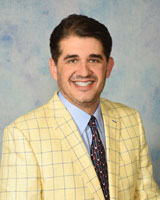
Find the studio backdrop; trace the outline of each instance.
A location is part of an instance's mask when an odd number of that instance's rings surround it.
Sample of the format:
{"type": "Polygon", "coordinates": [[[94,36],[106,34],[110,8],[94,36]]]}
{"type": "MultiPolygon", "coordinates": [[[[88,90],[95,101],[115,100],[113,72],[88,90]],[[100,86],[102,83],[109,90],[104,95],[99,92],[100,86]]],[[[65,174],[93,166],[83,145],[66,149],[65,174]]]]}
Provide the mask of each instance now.
{"type": "Polygon", "coordinates": [[[154,0],[95,0],[29,0],[25,1],[21,0],[0,0],[0,146],[1,148],[3,131],[4,127],[9,124],[18,117],[38,107],[48,101],[57,88],[56,82],[51,77],[49,73],[48,62],[50,56],[49,45],[49,37],[54,27],[59,23],[61,19],[73,13],[82,14],[92,17],[103,23],[108,27],[113,39],[113,47],[112,56],[116,62],[112,73],[110,79],[108,79],[102,96],[110,100],[123,103],[138,110],[142,118],[146,132],[146,136],[153,165],[155,179],[160,186],[160,22],[160,0],[154,0]]]}

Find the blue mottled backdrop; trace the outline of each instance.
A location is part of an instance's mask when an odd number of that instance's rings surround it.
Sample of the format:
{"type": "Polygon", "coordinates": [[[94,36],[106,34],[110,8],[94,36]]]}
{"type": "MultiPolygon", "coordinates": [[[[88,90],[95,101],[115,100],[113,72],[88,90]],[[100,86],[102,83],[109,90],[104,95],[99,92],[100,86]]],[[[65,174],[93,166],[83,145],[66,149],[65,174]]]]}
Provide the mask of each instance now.
{"type": "Polygon", "coordinates": [[[0,135],[2,139],[4,127],[10,123],[18,117],[48,101],[57,87],[55,81],[53,81],[49,73],[48,64],[48,60],[50,56],[49,47],[49,37],[55,25],[64,17],[72,13],[78,13],[87,15],[97,19],[106,25],[109,29],[113,38],[113,50],[112,55],[115,60],[115,66],[111,77],[108,81],[104,90],[103,96],[111,100],[121,102],[137,109],[140,113],[142,117],[146,131],[146,135],[153,164],[155,178],[160,186],[160,65],[160,11],[160,0],[128,0],[69,0],[29,0],[25,1],[21,0],[0,0],[0,135]]]}

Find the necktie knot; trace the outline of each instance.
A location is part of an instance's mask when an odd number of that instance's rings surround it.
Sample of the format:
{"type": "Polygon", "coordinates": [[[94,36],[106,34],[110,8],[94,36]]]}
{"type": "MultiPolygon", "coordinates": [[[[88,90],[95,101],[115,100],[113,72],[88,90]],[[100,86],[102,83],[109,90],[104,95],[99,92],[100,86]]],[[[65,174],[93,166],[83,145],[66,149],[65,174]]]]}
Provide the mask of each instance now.
{"type": "Polygon", "coordinates": [[[96,127],[96,118],[93,116],[91,116],[90,121],[89,120],[88,124],[92,129],[92,127],[96,127]]]}

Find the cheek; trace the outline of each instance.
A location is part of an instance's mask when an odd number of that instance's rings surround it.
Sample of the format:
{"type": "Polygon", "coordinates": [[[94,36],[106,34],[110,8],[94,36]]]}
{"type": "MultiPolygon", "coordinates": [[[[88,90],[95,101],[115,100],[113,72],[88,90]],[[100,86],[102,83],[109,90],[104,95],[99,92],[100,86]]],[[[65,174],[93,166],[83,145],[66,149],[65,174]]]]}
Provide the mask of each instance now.
{"type": "Polygon", "coordinates": [[[72,77],[76,75],[76,73],[75,69],[69,67],[65,67],[67,68],[60,73],[64,73],[63,74],[62,80],[63,78],[67,81],[69,81],[72,77]]]}
{"type": "Polygon", "coordinates": [[[106,78],[106,73],[107,75],[106,70],[97,70],[95,73],[99,81],[104,81],[106,78]]]}
{"type": "Polygon", "coordinates": [[[64,83],[65,82],[69,81],[69,80],[72,75],[71,69],[70,71],[67,67],[64,71],[64,69],[59,70],[57,74],[57,80],[64,83]]]}

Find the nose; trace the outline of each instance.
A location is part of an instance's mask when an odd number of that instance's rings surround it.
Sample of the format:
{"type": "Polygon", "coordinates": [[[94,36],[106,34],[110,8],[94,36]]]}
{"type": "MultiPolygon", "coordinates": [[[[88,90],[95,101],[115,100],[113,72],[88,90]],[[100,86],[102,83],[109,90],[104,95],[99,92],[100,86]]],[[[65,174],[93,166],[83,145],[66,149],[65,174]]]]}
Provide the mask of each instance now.
{"type": "Polygon", "coordinates": [[[85,61],[81,62],[78,68],[78,75],[83,76],[81,77],[86,77],[90,75],[91,73],[91,71],[87,62],[88,61],[85,61]]]}

